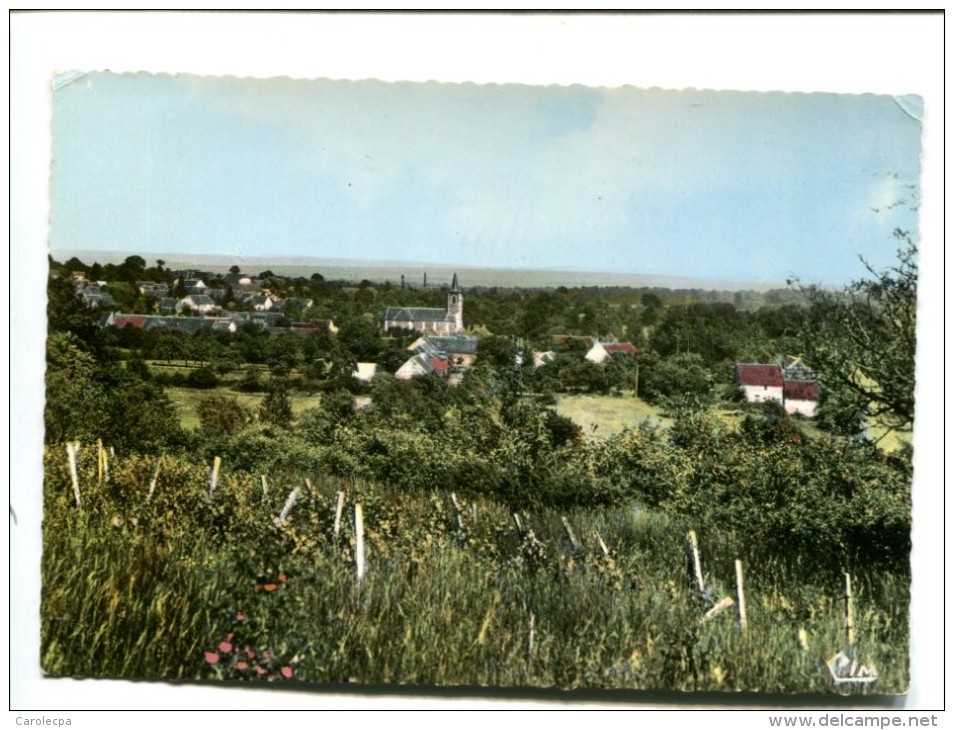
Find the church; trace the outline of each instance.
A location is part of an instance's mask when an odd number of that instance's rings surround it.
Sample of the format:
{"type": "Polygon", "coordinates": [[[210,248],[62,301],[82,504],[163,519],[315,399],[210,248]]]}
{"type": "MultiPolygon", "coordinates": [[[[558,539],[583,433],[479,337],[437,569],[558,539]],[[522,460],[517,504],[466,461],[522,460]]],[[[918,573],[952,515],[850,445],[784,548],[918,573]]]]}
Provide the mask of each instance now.
{"type": "Polygon", "coordinates": [[[463,296],[459,287],[457,274],[455,272],[448,295],[446,309],[417,307],[388,307],[383,316],[383,326],[385,331],[396,329],[400,329],[438,335],[455,334],[463,331],[463,296]]]}

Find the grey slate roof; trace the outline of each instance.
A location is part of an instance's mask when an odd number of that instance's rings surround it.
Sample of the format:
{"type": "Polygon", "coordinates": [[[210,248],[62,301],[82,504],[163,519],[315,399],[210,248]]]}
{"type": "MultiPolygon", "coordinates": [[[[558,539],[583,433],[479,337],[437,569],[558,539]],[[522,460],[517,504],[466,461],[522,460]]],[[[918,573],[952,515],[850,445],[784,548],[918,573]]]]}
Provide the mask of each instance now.
{"type": "Polygon", "coordinates": [[[193,306],[211,306],[216,303],[207,295],[203,294],[192,294],[187,297],[193,306]]]}
{"type": "Polygon", "coordinates": [[[437,308],[409,307],[388,307],[384,316],[385,321],[412,322],[424,322],[445,321],[448,316],[445,309],[437,308]]]}
{"type": "Polygon", "coordinates": [[[428,343],[439,351],[451,354],[476,354],[477,348],[480,340],[479,336],[471,335],[460,335],[440,336],[430,335],[425,338],[428,343]]]}

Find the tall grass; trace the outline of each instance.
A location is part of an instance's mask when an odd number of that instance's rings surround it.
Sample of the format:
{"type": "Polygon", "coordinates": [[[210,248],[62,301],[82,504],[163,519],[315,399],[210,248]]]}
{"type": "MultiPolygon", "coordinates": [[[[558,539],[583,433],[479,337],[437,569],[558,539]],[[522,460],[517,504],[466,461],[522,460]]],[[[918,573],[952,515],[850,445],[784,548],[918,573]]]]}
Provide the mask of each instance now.
{"type": "MultiPolygon", "coordinates": [[[[57,676],[183,679],[260,677],[286,682],[280,671],[252,671],[265,653],[294,679],[311,682],[520,687],[676,689],[684,690],[834,691],[822,663],[844,645],[839,574],[805,574],[796,563],[761,562],[755,545],[745,559],[749,626],[743,634],[732,611],[700,624],[705,607],[688,582],[683,543],[687,523],[632,507],[559,513],[548,510],[520,514],[521,533],[507,506],[484,498],[460,500],[464,531],[459,534],[456,509],[445,492],[404,496],[377,484],[347,485],[313,474],[310,491],[299,479],[275,480],[266,496],[256,475],[229,473],[227,463],[214,496],[208,497],[208,470],[169,459],[163,463],[154,499],[145,502],[155,463],[135,457],[114,460],[110,484],[98,484],[94,455],[86,452],[81,463],[82,510],[73,506],[64,452],[49,451],[46,464],[41,660],[44,671],[57,676]],[[369,573],[360,587],[355,583],[353,509],[360,499],[366,516],[369,573]],[[347,517],[336,540],[332,533],[336,489],[348,487],[347,517]],[[293,485],[303,490],[284,527],[273,522],[293,485]],[[571,524],[578,547],[569,542],[561,517],[571,524]],[[800,629],[808,638],[807,650],[799,641],[800,629]]],[[[858,657],[878,665],[880,692],[897,693],[907,689],[907,584],[903,577],[871,572],[855,576],[858,657]]],[[[733,555],[720,553],[718,536],[700,535],[705,575],[715,597],[734,594],[733,555]]]]}

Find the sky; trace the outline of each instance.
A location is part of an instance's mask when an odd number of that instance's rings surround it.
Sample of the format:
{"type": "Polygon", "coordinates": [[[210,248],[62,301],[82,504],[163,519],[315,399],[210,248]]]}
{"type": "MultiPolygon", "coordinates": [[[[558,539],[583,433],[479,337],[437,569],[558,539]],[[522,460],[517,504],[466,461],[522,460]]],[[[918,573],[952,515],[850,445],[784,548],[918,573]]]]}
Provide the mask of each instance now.
{"type": "Polygon", "coordinates": [[[893,229],[916,231],[923,103],[916,95],[742,92],[560,86],[269,79],[138,73],[61,73],[54,82],[51,249],[152,253],[196,253],[232,256],[299,256],[500,268],[568,269],[783,284],[788,278],[837,286],[866,274],[859,256],[880,268],[890,265],[897,249],[893,229]]]}

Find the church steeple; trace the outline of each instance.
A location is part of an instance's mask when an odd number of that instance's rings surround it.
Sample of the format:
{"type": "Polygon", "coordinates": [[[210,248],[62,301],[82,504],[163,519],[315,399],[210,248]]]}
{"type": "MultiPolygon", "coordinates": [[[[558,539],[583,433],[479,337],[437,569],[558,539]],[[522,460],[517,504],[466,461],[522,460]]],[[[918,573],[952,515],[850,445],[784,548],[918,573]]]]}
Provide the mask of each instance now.
{"type": "Polygon", "coordinates": [[[458,279],[456,271],[453,276],[450,290],[448,294],[447,307],[447,319],[455,321],[455,329],[459,332],[464,330],[462,314],[463,306],[463,297],[459,287],[458,279]]]}

